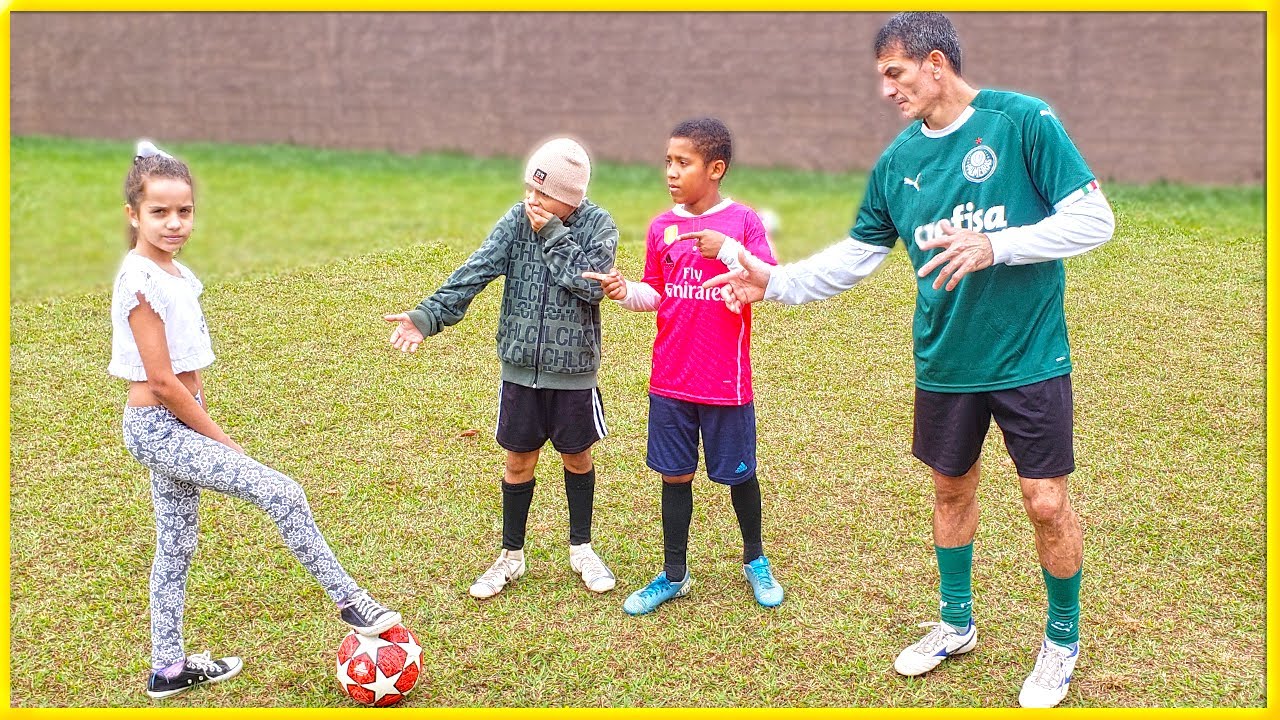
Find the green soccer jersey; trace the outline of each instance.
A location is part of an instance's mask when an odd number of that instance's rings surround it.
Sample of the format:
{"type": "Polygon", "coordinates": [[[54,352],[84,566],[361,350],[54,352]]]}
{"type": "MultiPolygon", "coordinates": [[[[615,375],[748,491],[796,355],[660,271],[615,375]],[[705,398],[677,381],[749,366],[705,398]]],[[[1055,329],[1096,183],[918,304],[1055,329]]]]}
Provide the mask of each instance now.
{"type": "MultiPolygon", "coordinates": [[[[941,249],[923,251],[918,245],[941,234],[940,222],[947,219],[954,227],[984,232],[1036,223],[1098,185],[1095,178],[1056,117],[1043,101],[1017,93],[981,90],[963,115],[949,127],[934,133],[915,121],[886,149],[873,170],[850,237],[863,242],[890,247],[901,237],[917,271],[941,249]]],[[[917,387],[934,392],[978,392],[1014,388],[1071,372],[1064,308],[1065,271],[1061,260],[1016,266],[997,265],[963,277],[953,291],[932,288],[938,270],[919,280],[913,331],[917,387]]]]}

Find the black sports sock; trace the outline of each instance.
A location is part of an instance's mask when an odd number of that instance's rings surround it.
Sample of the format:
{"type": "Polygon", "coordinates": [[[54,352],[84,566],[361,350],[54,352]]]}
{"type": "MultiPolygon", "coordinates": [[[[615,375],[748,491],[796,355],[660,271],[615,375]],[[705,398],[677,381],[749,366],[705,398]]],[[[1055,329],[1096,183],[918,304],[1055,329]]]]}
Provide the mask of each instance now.
{"type": "Polygon", "coordinates": [[[503,529],[502,548],[509,550],[522,550],[524,545],[528,515],[536,480],[532,478],[528,483],[510,484],[504,480],[501,484],[503,496],[503,529]]]}
{"type": "Polygon", "coordinates": [[[662,497],[661,506],[664,542],[664,570],[669,581],[677,583],[684,579],[687,572],[687,549],[693,506],[692,483],[664,483],[662,489],[662,497]]]}
{"type": "Polygon", "coordinates": [[[762,505],[760,488],[757,476],[753,473],[748,479],[730,488],[732,502],[739,524],[743,540],[743,564],[747,564],[763,555],[762,532],[762,505]]]}
{"type": "Polygon", "coordinates": [[[569,541],[571,545],[579,545],[591,542],[591,531],[594,493],[596,473],[593,467],[585,473],[574,473],[566,468],[564,472],[565,487],[569,514],[569,541]]]}

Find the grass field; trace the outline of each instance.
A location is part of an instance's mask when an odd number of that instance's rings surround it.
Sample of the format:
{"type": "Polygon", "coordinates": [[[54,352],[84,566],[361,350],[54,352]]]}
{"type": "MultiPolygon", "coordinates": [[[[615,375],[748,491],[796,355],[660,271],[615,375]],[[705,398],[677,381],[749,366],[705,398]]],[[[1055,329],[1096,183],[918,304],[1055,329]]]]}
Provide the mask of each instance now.
{"type": "MultiPolygon", "coordinates": [[[[607,305],[602,391],[612,435],[599,445],[595,545],[620,579],[606,597],[590,595],[567,567],[565,500],[558,462],[544,454],[529,529],[529,574],[495,599],[478,604],[466,589],[499,548],[501,452],[491,437],[498,372],[492,340],[499,289],[482,292],[465,320],[407,358],[389,347],[382,313],[411,307],[444,280],[519,195],[519,161],[192,144],[171,148],[191,163],[197,179],[198,231],[181,258],[205,280],[204,305],[220,359],[205,373],[212,413],[251,454],[301,481],[327,539],[352,574],[405,616],[426,647],[425,674],[409,706],[1011,706],[1044,630],[1044,589],[1012,467],[995,432],[989,437],[974,558],[979,649],[919,679],[897,677],[891,660],[937,612],[927,472],[910,454],[912,278],[901,250],[863,286],[822,304],[757,309],[754,352],[766,545],[788,599],[772,612],[757,607],[741,577],[737,528],[726,490],[698,479],[689,560],[697,582],[690,596],[637,619],[624,615],[620,603],[661,567],[658,481],[644,465],[646,383],[654,319],[607,305]]],[[[1106,185],[1119,219],[1115,240],[1068,263],[1079,468],[1070,481],[1086,535],[1081,659],[1066,706],[1265,706],[1264,217],[1262,189],[1106,185]]],[[[119,427],[123,383],[109,378],[109,283],[123,251],[120,187],[131,151],[125,142],[11,139],[11,702],[16,706],[141,706],[149,653],[147,576],[154,539],[147,473],[123,450],[119,427]]],[[[188,590],[186,649],[246,656],[240,678],[171,700],[173,706],[346,706],[333,681],[333,654],[345,630],[324,594],[287,553],[270,521],[242,501],[205,493],[200,543],[188,590]]],[[[780,255],[796,260],[844,235],[865,178],[735,167],[726,193],[781,213],[780,255]]],[[[620,222],[622,271],[638,273],[646,221],[669,203],[658,168],[600,164],[590,194],[620,222]]]]}

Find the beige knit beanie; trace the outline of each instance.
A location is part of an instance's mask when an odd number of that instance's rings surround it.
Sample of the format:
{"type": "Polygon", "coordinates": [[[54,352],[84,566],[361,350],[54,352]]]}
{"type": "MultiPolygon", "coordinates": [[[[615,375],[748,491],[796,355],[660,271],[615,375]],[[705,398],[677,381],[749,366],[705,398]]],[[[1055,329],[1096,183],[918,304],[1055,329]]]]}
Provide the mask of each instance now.
{"type": "Polygon", "coordinates": [[[555,138],[545,143],[532,153],[528,161],[525,172],[525,183],[551,197],[574,207],[581,206],[590,177],[590,160],[585,150],[580,144],[569,138],[555,138]]]}

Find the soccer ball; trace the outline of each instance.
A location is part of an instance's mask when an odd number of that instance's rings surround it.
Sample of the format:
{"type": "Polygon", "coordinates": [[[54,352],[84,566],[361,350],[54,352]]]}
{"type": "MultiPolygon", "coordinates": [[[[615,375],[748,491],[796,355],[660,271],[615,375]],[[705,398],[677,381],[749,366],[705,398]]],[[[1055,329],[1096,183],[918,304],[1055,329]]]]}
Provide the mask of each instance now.
{"type": "Polygon", "coordinates": [[[344,638],[337,652],[336,677],[343,693],[358,703],[383,707],[397,703],[415,686],[422,669],[422,648],[413,633],[402,624],[397,624],[376,637],[368,637],[352,631],[344,638]]]}

